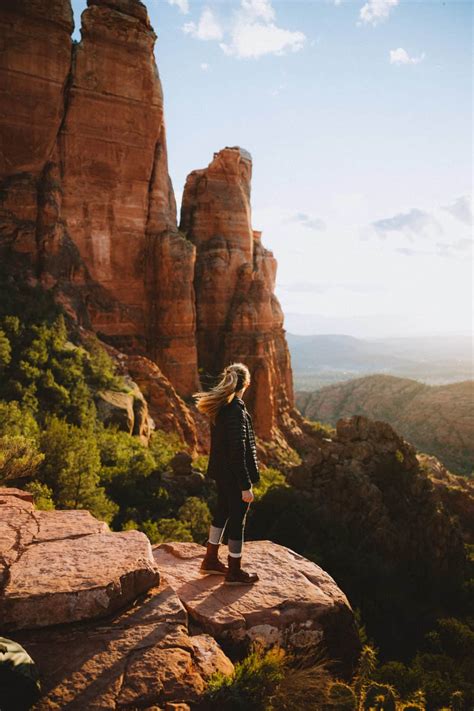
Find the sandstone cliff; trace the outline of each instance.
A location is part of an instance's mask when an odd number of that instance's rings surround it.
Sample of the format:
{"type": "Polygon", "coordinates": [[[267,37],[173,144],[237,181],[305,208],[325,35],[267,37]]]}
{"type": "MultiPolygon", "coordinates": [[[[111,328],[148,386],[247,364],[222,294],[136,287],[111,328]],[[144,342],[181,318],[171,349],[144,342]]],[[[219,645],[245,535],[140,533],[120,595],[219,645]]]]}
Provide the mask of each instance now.
{"type": "Polygon", "coordinates": [[[262,245],[260,232],[252,229],[250,204],[252,163],[250,154],[240,147],[228,147],[216,153],[207,168],[193,171],[187,178],[182,201],[180,228],[197,248],[194,286],[196,297],[198,363],[206,373],[216,374],[231,360],[245,361],[252,372],[252,385],[248,392],[248,402],[254,413],[257,432],[265,439],[277,438],[281,428],[287,435],[299,434],[300,417],[293,407],[294,400],[290,359],[283,326],[283,313],[274,292],[277,265],[273,253],[262,245]]]}
{"type": "MultiPolygon", "coordinates": [[[[146,8],[139,0],[90,0],[81,20],[81,42],[71,43],[72,19],[70,0],[6,1],[0,10],[1,29],[7,40],[0,58],[2,113],[1,129],[6,148],[0,168],[0,255],[10,274],[49,287],[77,320],[119,350],[142,357],[140,371],[157,369],[179,396],[187,398],[202,385],[210,385],[221,368],[230,360],[246,360],[253,374],[249,405],[254,412],[257,435],[283,450],[302,435],[302,420],[294,405],[291,365],[283,327],[283,314],[274,293],[276,261],[272,253],[261,245],[261,234],[251,227],[250,185],[252,165],[248,152],[238,148],[226,148],[216,154],[208,169],[194,171],[188,176],[178,230],[175,199],[169,175],[162,88],[153,53],[156,36],[148,20],[146,8]],[[199,383],[198,366],[204,381],[199,383]]],[[[180,425],[190,446],[208,447],[206,427],[192,406],[180,425]]]]}

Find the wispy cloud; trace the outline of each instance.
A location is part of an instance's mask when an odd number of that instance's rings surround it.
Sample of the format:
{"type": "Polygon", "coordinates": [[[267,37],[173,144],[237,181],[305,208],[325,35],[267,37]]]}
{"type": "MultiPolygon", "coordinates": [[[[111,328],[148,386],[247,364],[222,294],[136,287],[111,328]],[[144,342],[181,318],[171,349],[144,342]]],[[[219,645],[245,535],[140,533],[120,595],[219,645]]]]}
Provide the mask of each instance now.
{"type": "Polygon", "coordinates": [[[232,14],[230,21],[224,25],[215,15],[211,8],[206,6],[197,22],[192,21],[184,24],[182,29],[187,34],[197,39],[204,40],[218,40],[223,53],[241,59],[257,58],[269,54],[280,55],[301,50],[305,44],[307,38],[303,32],[290,30],[277,25],[275,11],[270,0],[241,0],[239,6],[232,14]]]}
{"type": "Polygon", "coordinates": [[[359,16],[360,20],[359,24],[369,24],[376,25],[386,20],[389,16],[392,9],[398,5],[399,0],[368,0],[360,10],[359,16]]]}
{"type": "Polygon", "coordinates": [[[443,207],[443,209],[468,226],[472,226],[473,219],[472,206],[472,196],[464,195],[455,200],[453,204],[443,207]]]}
{"type": "Polygon", "coordinates": [[[173,6],[177,6],[179,9],[183,14],[187,14],[189,11],[189,0],[167,0],[169,4],[173,6]]]}
{"type": "Polygon", "coordinates": [[[209,7],[205,7],[202,12],[198,22],[191,21],[183,25],[183,31],[188,34],[197,39],[206,41],[211,40],[220,40],[223,36],[223,31],[219,22],[212,11],[209,7]]]}
{"type": "Polygon", "coordinates": [[[207,71],[209,68],[209,64],[207,63],[202,63],[201,62],[200,67],[203,71],[207,71]]]}
{"type": "Polygon", "coordinates": [[[425,56],[424,51],[419,57],[411,57],[408,53],[404,48],[398,48],[394,50],[390,50],[390,63],[397,65],[410,65],[417,64],[424,60],[425,56]]]}
{"type": "Polygon", "coordinates": [[[313,217],[305,213],[297,213],[289,217],[284,222],[293,223],[297,223],[311,230],[317,231],[326,230],[326,225],[324,221],[318,218],[313,217]]]}
{"type": "Polygon", "coordinates": [[[398,213],[390,217],[372,222],[369,227],[362,231],[361,240],[367,240],[373,236],[386,241],[390,235],[389,243],[396,252],[408,256],[435,256],[465,259],[467,252],[474,246],[474,239],[470,228],[472,221],[472,209],[471,198],[467,195],[463,195],[448,206],[438,207],[428,211],[413,208],[406,212],[398,213]],[[407,239],[411,242],[412,246],[400,244],[400,237],[407,239]]]}
{"type": "Polygon", "coordinates": [[[408,237],[411,241],[418,237],[428,236],[433,230],[442,234],[442,228],[433,216],[426,212],[416,208],[414,208],[404,213],[399,213],[391,217],[372,222],[372,226],[376,233],[380,238],[385,239],[389,233],[401,233],[408,237]]]}

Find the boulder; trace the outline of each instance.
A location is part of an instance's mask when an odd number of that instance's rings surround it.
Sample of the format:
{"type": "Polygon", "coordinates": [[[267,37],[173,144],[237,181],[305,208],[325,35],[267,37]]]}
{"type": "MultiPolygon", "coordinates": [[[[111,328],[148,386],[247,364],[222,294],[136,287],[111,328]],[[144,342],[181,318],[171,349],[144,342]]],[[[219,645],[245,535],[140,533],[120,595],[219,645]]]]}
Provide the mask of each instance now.
{"type": "Polygon", "coordinates": [[[128,604],[140,594],[159,582],[159,574],[153,559],[150,543],[145,535],[137,531],[111,533],[105,523],[98,521],[87,511],[37,511],[31,502],[3,491],[0,501],[0,630],[7,631],[45,626],[104,616],[128,604]]]}
{"type": "Polygon", "coordinates": [[[95,398],[98,416],[105,425],[116,425],[119,430],[132,434],[134,426],[134,396],[130,393],[107,390],[104,391],[98,391],[95,398]]]}
{"type": "MultiPolygon", "coordinates": [[[[331,577],[317,565],[285,547],[269,541],[246,541],[244,550],[243,567],[258,572],[260,580],[252,586],[224,586],[220,575],[200,575],[199,568],[206,549],[201,545],[187,542],[163,543],[153,547],[154,558],[164,579],[172,586],[193,620],[222,644],[223,648],[230,656],[245,653],[251,641],[258,639],[268,646],[277,643],[296,653],[316,651],[323,647],[333,662],[334,671],[342,675],[350,675],[360,651],[360,644],[353,612],[347,598],[331,577]]],[[[221,558],[225,560],[228,548],[222,545],[221,558]]]]}
{"type": "Polygon", "coordinates": [[[140,438],[144,444],[148,444],[150,436],[154,428],[154,422],[149,415],[147,403],[138,386],[129,377],[124,376],[130,391],[101,390],[97,392],[95,398],[98,416],[105,425],[116,425],[118,429],[140,438]]]}
{"type": "Polygon", "coordinates": [[[181,451],[176,453],[169,463],[172,469],[174,474],[186,476],[192,473],[192,457],[187,451],[181,451]]]}

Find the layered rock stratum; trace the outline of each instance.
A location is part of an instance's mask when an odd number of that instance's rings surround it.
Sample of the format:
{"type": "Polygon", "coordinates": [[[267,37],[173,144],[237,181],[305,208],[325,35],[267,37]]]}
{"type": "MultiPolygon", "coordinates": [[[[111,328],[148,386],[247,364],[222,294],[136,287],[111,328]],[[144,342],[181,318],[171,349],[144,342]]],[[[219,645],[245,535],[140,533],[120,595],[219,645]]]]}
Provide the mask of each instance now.
{"type": "Polygon", "coordinates": [[[11,274],[50,289],[79,323],[119,350],[145,359],[137,365],[143,380],[149,384],[150,411],[162,409],[155,399],[157,368],[181,399],[180,429],[190,447],[205,451],[209,438],[189,400],[192,392],[214,383],[214,378],[231,361],[244,360],[252,371],[253,384],[248,405],[254,410],[257,435],[285,449],[288,439],[302,436],[302,420],[294,405],[290,359],[283,327],[283,314],[274,293],[276,260],[251,225],[250,186],[252,167],[250,155],[242,148],[226,148],[216,153],[208,168],[191,172],[187,180],[178,230],[175,198],[169,174],[162,87],[153,52],[156,37],[143,4],[137,0],[90,0],[81,18],[81,42],[71,42],[73,23],[70,0],[6,0],[0,9],[0,28],[5,40],[0,59],[1,132],[5,147],[0,164],[0,256],[11,274]]]}

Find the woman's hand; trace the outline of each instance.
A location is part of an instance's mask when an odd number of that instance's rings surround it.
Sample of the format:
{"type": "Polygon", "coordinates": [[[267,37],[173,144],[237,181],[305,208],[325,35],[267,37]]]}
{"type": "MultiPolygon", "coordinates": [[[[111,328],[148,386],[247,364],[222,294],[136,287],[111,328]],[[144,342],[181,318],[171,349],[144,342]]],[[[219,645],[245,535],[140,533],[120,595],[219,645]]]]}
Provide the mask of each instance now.
{"type": "Polygon", "coordinates": [[[246,490],[242,491],[242,500],[249,503],[253,501],[254,499],[254,495],[252,489],[248,489],[250,490],[246,490]]]}

